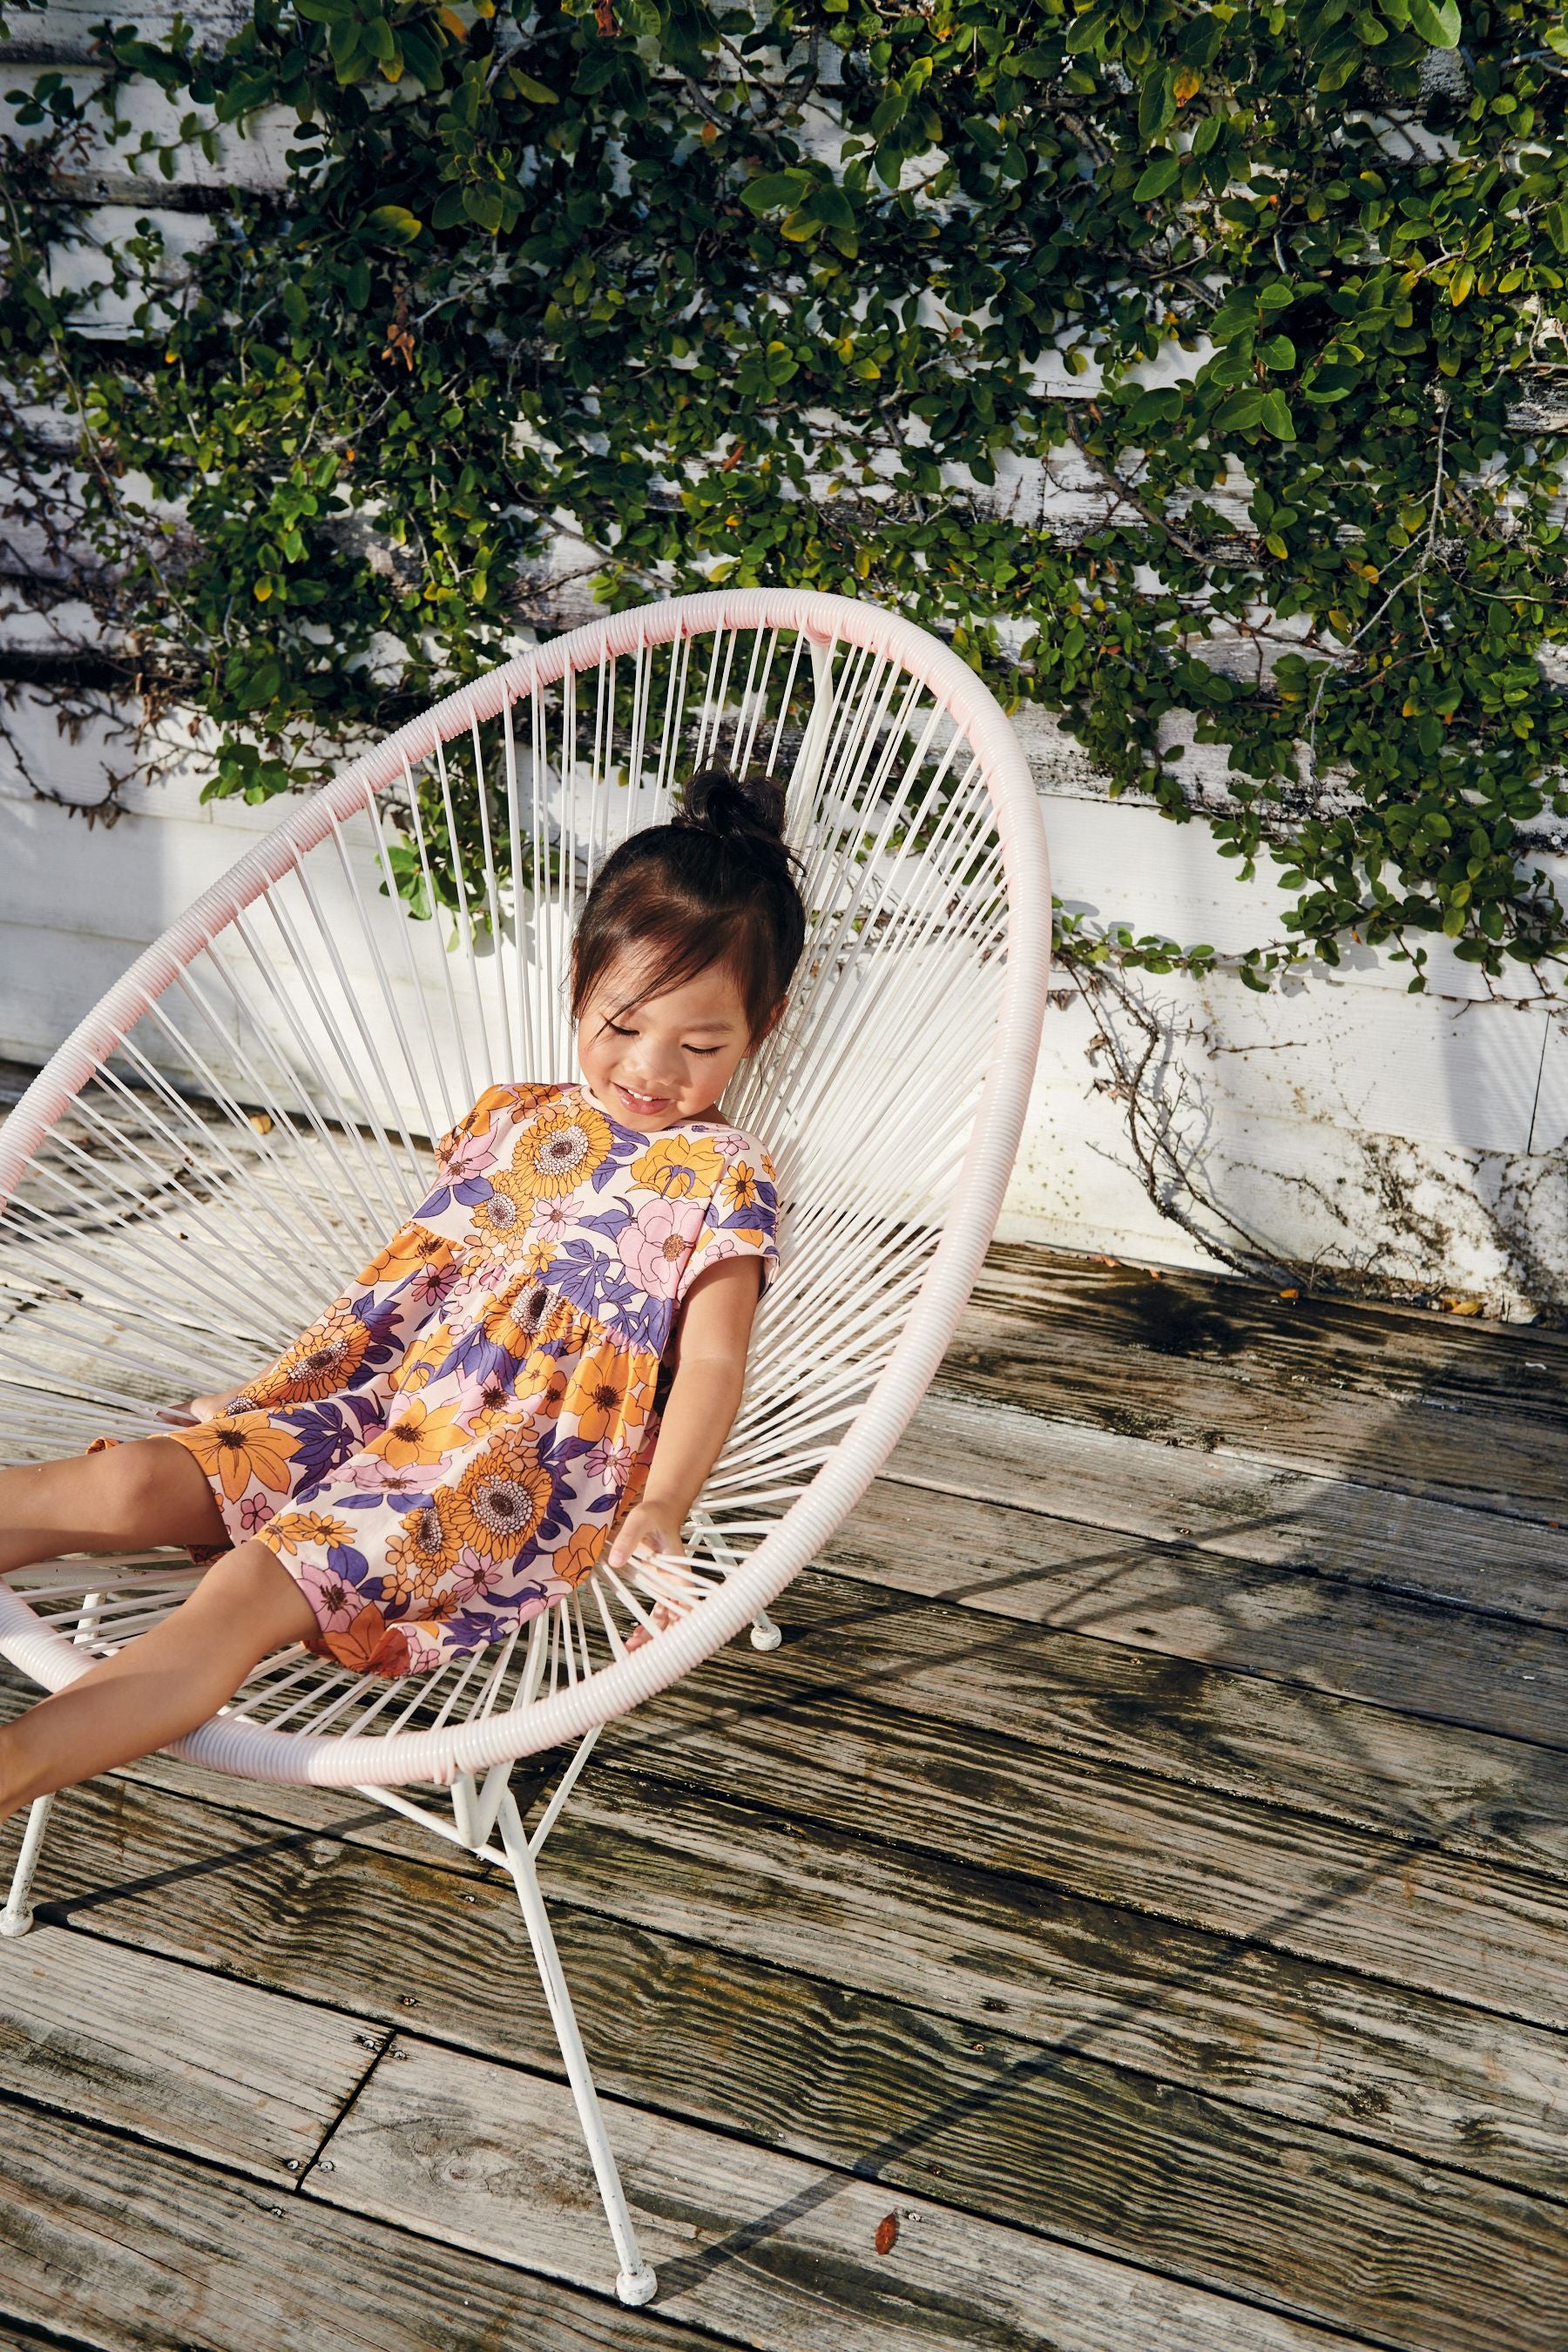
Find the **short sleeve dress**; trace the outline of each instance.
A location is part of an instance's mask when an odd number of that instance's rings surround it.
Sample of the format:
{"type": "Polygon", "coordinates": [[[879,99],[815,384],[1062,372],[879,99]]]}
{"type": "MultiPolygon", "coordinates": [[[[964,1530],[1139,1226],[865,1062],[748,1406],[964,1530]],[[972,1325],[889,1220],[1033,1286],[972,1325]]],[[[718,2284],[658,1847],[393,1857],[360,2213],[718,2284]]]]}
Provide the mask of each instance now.
{"type": "Polygon", "coordinates": [[[311,1646],[349,1667],[392,1675],[423,1672],[500,1640],[581,1580],[645,1486],[656,1444],[677,1314],[698,1276],[728,1256],[758,1258],[764,1287],[777,1270],[777,1187],[766,1154],[734,1127],[699,1121],[650,1135],[621,1126],[579,1084],[492,1087],[437,1147],[437,1184],[417,1212],[325,1314],[213,1420],[171,1434],[205,1469],[231,1542],[264,1541],[300,1584],[321,1629],[311,1646]]]}

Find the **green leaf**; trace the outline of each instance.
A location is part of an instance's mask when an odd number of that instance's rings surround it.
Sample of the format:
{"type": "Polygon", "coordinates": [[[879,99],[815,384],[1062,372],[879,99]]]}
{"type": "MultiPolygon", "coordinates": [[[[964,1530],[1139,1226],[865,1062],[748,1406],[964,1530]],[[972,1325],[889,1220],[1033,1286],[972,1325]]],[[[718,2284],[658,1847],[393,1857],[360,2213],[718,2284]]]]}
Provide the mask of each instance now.
{"type": "Polygon", "coordinates": [[[513,66],[509,71],[508,79],[514,92],[537,106],[553,106],[561,103],[556,92],[513,66]]]}
{"type": "Polygon", "coordinates": [[[752,211],[760,214],[797,205],[809,183],[805,173],[785,172],[764,174],[754,180],[742,191],[741,201],[752,211]]]}
{"type": "Polygon", "coordinates": [[[1407,0],[1410,26],[1432,47],[1437,49],[1454,49],[1459,43],[1462,26],[1460,11],[1456,0],[1407,0]]]}
{"type": "Polygon", "coordinates": [[[1167,67],[1148,74],[1140,91],[1138,115],[1139,136],[1146,143],[1164,130],[1175,113],[1173,70],[1167,67]]]}
{"type": "Polygon", "coordinates": [[[1134,201],[1140,203],[1152,201],[1165,194],[1176,182],[1180,174],[1182,160],[1179,155],[1163,154],[1150,163],[1141,176],[1132,192],[1134,201]]]}
{"type": "Polygon", "coordinates": [[[505,210],[500,191],[492,184],[468,186],[463,192],[463,206],[467,216],[488,233],[493,235],[500,231],[503,222],[505,210]]]}
{"type": "Polygon", "coordinates": [[[369,216],[369,226],[388,241],[405,247],[415,243],[422,233],[424,225],[417,215],[405,206],[390,204],[377,207],[369,216]]]}
{"type": "Polygon", "coordinates": [[[1267,431],[1280,442],[1292,442],[1297,436],[1289,406],[1282,393],[1276,390],[1268,393],[1261,402],[1260,420],[1267,431]]]}
{"type": "Polygon", "coordinates": [[[814,190],[803,208],[809,217],[829,226],[853,232],[858,225],[854,208],[840,187],[833,182],[824,182],[814,190]]]}

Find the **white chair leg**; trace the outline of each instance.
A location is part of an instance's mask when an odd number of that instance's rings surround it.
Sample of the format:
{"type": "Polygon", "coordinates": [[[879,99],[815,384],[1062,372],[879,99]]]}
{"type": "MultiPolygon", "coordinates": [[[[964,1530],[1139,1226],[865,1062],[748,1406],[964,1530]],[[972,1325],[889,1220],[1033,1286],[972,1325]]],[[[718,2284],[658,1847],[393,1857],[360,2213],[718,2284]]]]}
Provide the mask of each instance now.
{"type": "Polygon", "coordinates": [[[779,1646],[783,1640],[782,1630],[764,1611],[753,1619],[750,1636],[752,1648],[761,1651],[770,1651],[779,1646]]]}
{"type": "Polygon", "coordinates": [[[534,1865],[514,1798],[509,1792],[499,1814],[498,1824],[580,2119],[583,2133],[619,2263],[616,2292],[623,2304],[635,2305],[647,2303],[657,2291],[657,2277],[639,2248],[552,1935],[534,1865]]]}
{"type": "Polygon", "coordinates": [[[56,1800],[52,1794],[35,1800],[30,1808],[5,1909],[0,1914],[0,1937],[14,1938],[25,1935],[33,1925],[33,1912],[26,1903],[47,1822],[56,1800]]]}

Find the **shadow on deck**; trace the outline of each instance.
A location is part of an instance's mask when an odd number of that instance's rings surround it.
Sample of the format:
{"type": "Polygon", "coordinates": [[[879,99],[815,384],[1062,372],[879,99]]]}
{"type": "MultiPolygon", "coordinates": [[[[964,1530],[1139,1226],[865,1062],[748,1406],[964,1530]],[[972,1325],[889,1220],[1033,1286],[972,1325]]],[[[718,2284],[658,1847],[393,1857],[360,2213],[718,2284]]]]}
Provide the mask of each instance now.
{"type": "Polygon", "coordinates": [[[1568,2085],[1568,1585],[1559,1524],[1568,1467],[1568,1339],[1000,1248],[917,1425],[820,1568],[784,1596],[783,1650],[732,1653],[605,1738],[546,1855],[545,1889],[660,2297],[637,2314],[608,2299],[611,2262],[510,1886],[356,1799],[232,1783],[157,1759],[68,1796],[46,1852],[36,1933],[0,1950],[0,2344],[442,2352],[678,2352],[714,2341],[778,2352],[1315,2352],[1343,2342],[1444,2352],[1563,2352],[1568,2085]]]}

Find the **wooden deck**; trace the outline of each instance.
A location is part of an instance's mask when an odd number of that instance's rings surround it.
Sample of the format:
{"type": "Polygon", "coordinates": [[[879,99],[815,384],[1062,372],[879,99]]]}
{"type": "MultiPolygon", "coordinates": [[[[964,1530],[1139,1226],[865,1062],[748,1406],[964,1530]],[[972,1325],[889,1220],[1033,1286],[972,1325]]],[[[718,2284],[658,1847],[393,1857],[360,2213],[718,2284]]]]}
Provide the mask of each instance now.
{"type": "Polygon", "coordinates": [[[785,1596],[782,1652],[736,1652],[606,1738],[547,1853],[543,1876],[633,2202],[662,2281],[653,2307],[625,2312],[510,1885],[357,1800],[236,1784],[154,1760],[65,1799],[39,1874],[39,1928],[0,1952],[0,2343],[257,2352],[679,2352],[717,2342],[777,2352],[1322,2352],[1351,2343],[1446,2352],[1562,2352],[1568,2342],[1568,1777],[1567,1338],[997,1249],[940,1390],[825,1564],[785,1596]]]}

